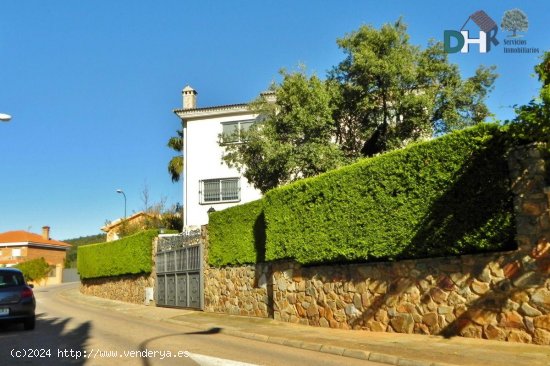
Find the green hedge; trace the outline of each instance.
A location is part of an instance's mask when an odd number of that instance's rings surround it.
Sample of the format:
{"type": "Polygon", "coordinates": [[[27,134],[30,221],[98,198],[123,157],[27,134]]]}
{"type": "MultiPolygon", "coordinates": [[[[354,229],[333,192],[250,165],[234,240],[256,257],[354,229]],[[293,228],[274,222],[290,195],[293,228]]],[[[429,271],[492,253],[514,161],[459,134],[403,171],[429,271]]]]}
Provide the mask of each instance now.
{"type": "Polygon", "coordinates": [[[219,266],[231,264],[240,264],[261,262],[265,260],[264,254],[265,248],[265,227],[263,211],[263,200],[259,200],[236,206],[217,212],[211,213],[209,217],[209,236],[208,263],[214,266],[219,266]]]}
{"type": "Polygon", "coordinates": [[[104,243],[85,245],[78,247],[77,264],[78,271],[82,279],[104,277],[130,274],[151,273],[153,264],[152,257],[152,241],[158,234],[158,230],[147,230],[118,240],[104,243]]]}
{"type": "Polygon", "coordinates": [[[265,260],[293,259],[304,264],[428,257],[511,249],[515,247],[512,203],[506,159],[506,137],[497,124],[481,124],[473,128],[456,132],[428,142],[417,144],[356,163],[314,178],[306,179],[268,192],[265,198],[266,244],[265,260]]]}
{"type": "Polygon", "coordinates": [[[367,159],[334,171],[272,190],[263,199],[210,214],[209,228],[209,264],[216,266],[288,259],[292,259],[304,264],[385,260],[453,255],[515,249],[512,199],[505,152],[511,141],[498,125],[481,124],[473,128],[452,133],[437,139],[367,159]]]}

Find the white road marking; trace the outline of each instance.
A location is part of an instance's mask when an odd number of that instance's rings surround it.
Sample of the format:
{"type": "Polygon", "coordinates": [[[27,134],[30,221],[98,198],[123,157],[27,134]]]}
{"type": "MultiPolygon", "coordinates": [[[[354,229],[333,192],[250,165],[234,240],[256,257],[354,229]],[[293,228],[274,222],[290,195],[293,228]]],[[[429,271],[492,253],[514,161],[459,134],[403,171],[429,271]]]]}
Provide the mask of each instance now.
{"type": "Polygon", "coordinates": [[[248,363],[231,360],[209,356],[191,353],[189,353],[189,358],[196,362],[202,366],[259,366],[259,365],[248,363]]]}

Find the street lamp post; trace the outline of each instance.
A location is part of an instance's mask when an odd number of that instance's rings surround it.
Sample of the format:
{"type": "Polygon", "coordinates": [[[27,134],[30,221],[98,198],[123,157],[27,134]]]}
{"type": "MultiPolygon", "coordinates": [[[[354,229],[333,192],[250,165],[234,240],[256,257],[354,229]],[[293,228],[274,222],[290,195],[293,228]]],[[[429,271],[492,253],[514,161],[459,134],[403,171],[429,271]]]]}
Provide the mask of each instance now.
{"type": "Polygon", "coordinates": [[[124,219],[126,219],[126,196],[123,190],[121,189],[117,189],[116,192],[122,194],[124,197],[124,219]]]}

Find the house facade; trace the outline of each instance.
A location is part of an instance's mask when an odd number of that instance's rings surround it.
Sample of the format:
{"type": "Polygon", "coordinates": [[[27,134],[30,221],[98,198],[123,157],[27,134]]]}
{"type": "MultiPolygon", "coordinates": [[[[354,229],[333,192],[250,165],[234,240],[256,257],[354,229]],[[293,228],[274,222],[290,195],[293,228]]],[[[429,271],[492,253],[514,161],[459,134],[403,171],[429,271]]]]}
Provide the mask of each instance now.
{"type": "Polygon", "coordinates": [[[40,285],[60,284],[62,281],[62,272],[67,251],[71,248],[70,244],[55,240],[50,238],[50,227],[44,226],[42,229],[42,235],[25,231],[12,231],[0,233],[0,265],[10,267],[26,261],[43,257],[50,266],[51,270],[48,276],[45,280],[41,281],[40,285]]]}
{"type": "Polygon", "coordinates": [[[125,230],[134,229],[144,229],[147,225],[147,221],[153,218],[153,216],[143,211],[141,211],[126,218],[121,218],[107,224],[100,229],[106,233],[106,242],[117,240],[121,238],[121,231],[125,230]]]}
{"type": "Polygon", "coordinates": [[[197,92],[189,86],[182,90],[183,102],[183,108],[174,110],[175,114],[181,119],[183,128],[184,152],[183,188],[184,194],[184,227],[208,224],[208,212],[214,210],[218,211],[235,205],[244,203],[261,198],[261,192],[253,187],[236,169],[228,167],[222,160],[224,149],[219,143],[221,138],[223,144],[231,144],[240,143],[240,131],[246,131],[256,120],[257,114],[252,113],[249,109],[247,104],[236,104],[197,108],[197,92]]]}

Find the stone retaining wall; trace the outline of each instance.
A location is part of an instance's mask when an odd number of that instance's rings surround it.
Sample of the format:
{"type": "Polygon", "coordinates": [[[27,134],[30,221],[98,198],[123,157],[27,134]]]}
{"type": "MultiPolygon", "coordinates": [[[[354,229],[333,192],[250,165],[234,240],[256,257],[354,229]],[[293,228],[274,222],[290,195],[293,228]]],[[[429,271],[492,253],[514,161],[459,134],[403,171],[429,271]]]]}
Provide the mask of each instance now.
{"type": "MultiPolygon", "coordinates": [[[[407,333],[454,335],[542,344],[550,344],[550,285],[548,264],[534,256],[526,258],[516,253],[503,253],[492,255],[481,255],[381,263],[354,265],[322,266],[305,268],[287,263],[279,263],[273,267],[274,295],[274,318],[278,320],[324,327],[407,333]]],[[[539,247],[549,255],[550,244],[546,243],[539,247]]]]}
{"type": "Polygon", "coordinates": [[[271,275],[270,270],[270,266],[266,264],[259,264],[254,266],[228,267],[219,269],[207,267],[205,271],[205,303],[204,310],[210,312],[220,312],[235,315],[243,315],[261,317],[269,317],[271,313],[269,296],[271,291],[268,287],[267,279],[271,275]]]}
{"type": "Polygon", "coordinates": [[[145,287],[154,287],[155,279],[151,274],[142,274],[140,275],[126,275],[111,277],[88,279],[81,279],[80,292],[86,295],[90,295],[115,300],[138,304],[144,304],[145,300],[145,287]]]}
{"type": "Polygon", "coordinates": [[[518,149],[510,154],[509,163],[514,201],[518,249],[508,252],[380,263],[302,267],[295,263],[281,262],[252,266],[213,268],[205,267],[205,311],[266,317],[271,315],[278,320],[324,327],[377,331],[462,336],[550,345],[550,189],[545,188],[545,162],[538,148],[531,146],[518,149]]]}

